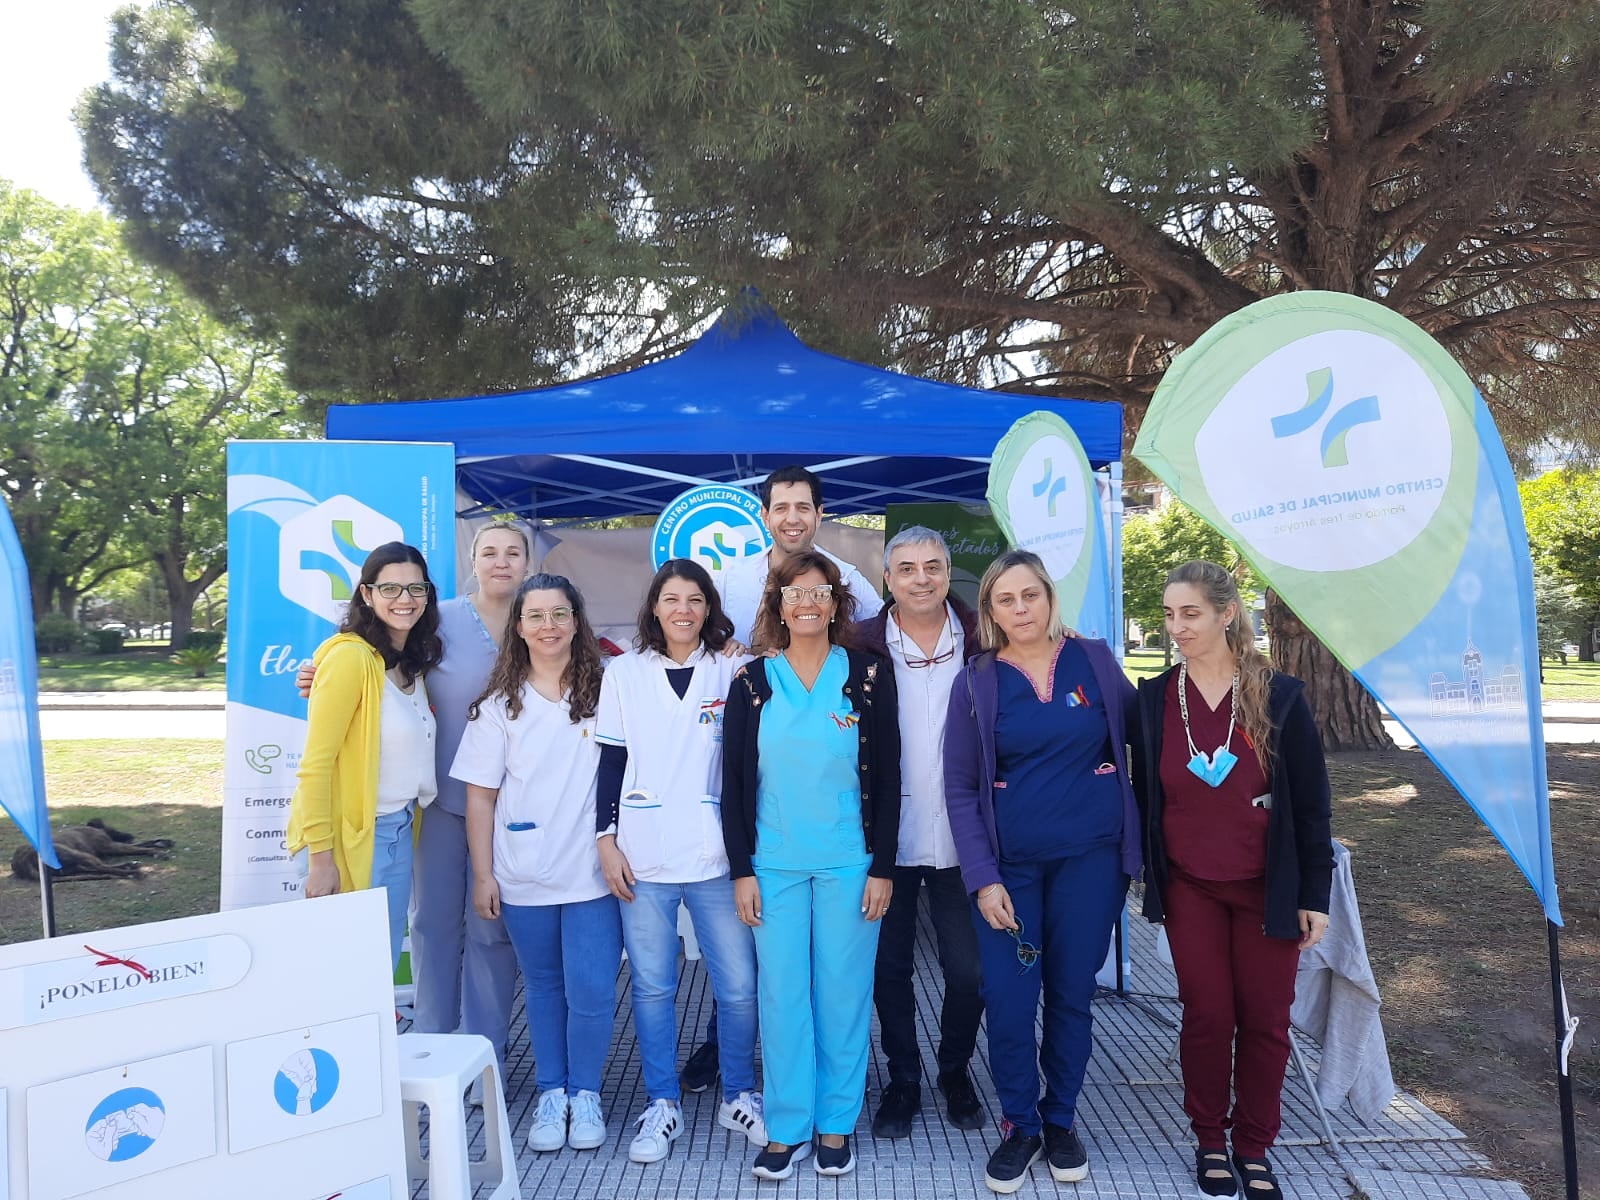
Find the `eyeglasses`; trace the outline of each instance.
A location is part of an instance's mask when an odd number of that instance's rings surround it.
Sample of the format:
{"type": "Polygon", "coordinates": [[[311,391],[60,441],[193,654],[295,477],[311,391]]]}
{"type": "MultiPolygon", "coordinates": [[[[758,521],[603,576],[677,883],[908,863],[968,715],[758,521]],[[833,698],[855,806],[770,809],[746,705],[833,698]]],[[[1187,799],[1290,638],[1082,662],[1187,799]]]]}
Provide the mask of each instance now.
{"type": "Polygon", "coordinates": [[[570,607],[558,607],[548,610],[537,609],[527,611],[522,614],[522,620],[530,626],[536,627],[544,625],[547,620],[557,626],[565,626],[571,623],[574,613],[570,607]]]}
{"type": "Polygon", "coordinates": [[[1021,965],[1018,974],[1024,974],[1036,964],[1041,952],[1036,946],[1024,940],[1023,935],[1024,930],[1022,921],[1018,917],[1016,927],[1007,931],[1017,943],[1017,958],[1021,965]]]}
{"type": "Polygon", "coordinates": [[[831,584],[822,584],[807,588],[794,585],[784,586],[779,589],[783,603],[792,606],[798,605],[808,598],[815,604],[822,605],[831,600],[833,589],[831,584]]]}
{"type": "Polygon", "coordinates": [[[907,657],[905,661],[906,666],[913,669],[926,668],[936,665],[940,665],[950,661],[956,655],[954,646],[930,658],[919,658],[907,657]]]}
{"type": "Polygon", "coordinates": [[[424,582],[405,584],[390,582],[366,585],[371,590],[386,600],[394,600],[404,593],[414,598],[423,599],[427,597],[430,586],[424,582]]]}

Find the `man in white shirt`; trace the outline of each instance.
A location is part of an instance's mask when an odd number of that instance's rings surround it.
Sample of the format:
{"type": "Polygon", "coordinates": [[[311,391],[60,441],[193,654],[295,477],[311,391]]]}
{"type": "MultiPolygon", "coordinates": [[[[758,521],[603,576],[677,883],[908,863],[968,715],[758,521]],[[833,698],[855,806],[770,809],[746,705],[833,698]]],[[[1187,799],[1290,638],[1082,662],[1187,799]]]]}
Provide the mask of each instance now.
{"type": "Polygon", "coordinates": [[[949,695],[965,661],[980,650],[976,614],[950,591],[950,553],[939,532],[916,525],[895,534],[885,549],[885,579],[893,600],[889,608],[854,627],[862,646],[887,658],[894,666],[902,745],[901,821],[892,901],[882,923],[876,962],[875,1001],[889,1077],[872,1124],[875,1137],[906,1138],[921,1104],[921,1066],[917,1035],[913,979],[918,902],[925,883],[944,978],[937,1079],[952,1124],[963,1129],[979,1129],[984,1119],[968,1071],[983,1010],[978,942],[945,808],[943,746],[949,695]]]}
{"type": "Polygon", "coordinates": [[[845,585],[855,601],[857,620],[875,616],[884,607],[876,589],[856,567],[812,544],[824,516],[820,478],[802,466],[784,466],[772,472],[761,487],[762,519],[774,541],[770,549],[758,556],[733,561],[718,582],[724,609],[735,625],[734,638],[745,645],[752,644],[753,628],[773,557],[786,557],[814,549],[831,559],[839,568],[845,585]]]}

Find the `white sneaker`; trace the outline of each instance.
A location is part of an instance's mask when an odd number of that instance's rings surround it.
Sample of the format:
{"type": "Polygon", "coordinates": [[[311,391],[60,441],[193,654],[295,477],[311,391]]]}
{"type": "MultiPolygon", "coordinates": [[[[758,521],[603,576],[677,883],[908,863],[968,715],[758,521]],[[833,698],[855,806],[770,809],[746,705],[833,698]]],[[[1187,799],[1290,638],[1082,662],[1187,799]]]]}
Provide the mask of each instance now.
{"type": "Polygon", "coordinates": [[[527,1143],[530,1150],[538,1152],[559,1151],[567,1142],[570,1105],[565,1090],[550,1089],[542,1093],[538,1098],[533,1122],[528,1132],[527,1143]]]}
{"type": "Polygon", "coordinates": [[[764,1120],[764,1107],[762,1093],[744,1090],[731,1101],[724,1101],[719,1108],[718,1122],[722,1127],[745,1135],[752,1144],[765,1147],[769,1140],[764,1120]]]}
{"type": "Polygon", "coordinates": [[[580,1090],[572,1098],[570,1104],[570,1124],[566,1145],[575,1150],[595,1149],[603,1145],[608,1137],[600,1105],[600,1097],[596,1091],[580,1090]]]}
{"type": "Polygon", "coordinates": [[[667,1157],[671,1143],[684,1131],[680,1106],[667,1098],[651,1102],[637,1120],[640,1130],[631,1141],[628,1158],[635,1163],[654,1163],[667,1157]]]}

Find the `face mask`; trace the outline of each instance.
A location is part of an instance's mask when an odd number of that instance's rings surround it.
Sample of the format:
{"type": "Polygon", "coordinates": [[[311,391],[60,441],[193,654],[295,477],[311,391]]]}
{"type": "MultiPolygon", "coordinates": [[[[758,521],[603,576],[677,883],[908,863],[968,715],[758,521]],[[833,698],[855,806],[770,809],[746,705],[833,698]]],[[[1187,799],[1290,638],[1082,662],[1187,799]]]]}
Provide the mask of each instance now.
{"type": "Polygon", "coordinates": [[[1229,748],[1236,724],[1239,683],[1238,672],[1234,674],[1230,702],[1230,719],[1227,737],[1209,756],[1196,747],[1191,733],[1187,699],[1187,664],[1180,664],[1178,682],[1180,713],[1191,758],[1187,764],[1188,770],[1210,787],[1216,788],[1225,780],[1238,760],[1229,748]]]}
{"type": "Polygon", "coordinates": [[[1212,788],[1218,787],[1226,778],[1238,760],[1225,745],[1217,748],[1209,758],[1204,752],[1196,751],[1187,764],[1188,770],[1212,788]]]}

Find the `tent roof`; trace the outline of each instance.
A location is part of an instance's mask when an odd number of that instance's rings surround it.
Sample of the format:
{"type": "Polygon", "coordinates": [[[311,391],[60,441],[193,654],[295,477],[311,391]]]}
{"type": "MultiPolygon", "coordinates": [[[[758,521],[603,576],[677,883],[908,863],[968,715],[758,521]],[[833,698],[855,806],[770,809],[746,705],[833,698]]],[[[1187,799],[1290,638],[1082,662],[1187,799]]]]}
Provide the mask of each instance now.
{"type": "Polygon", "coordinates": [[[340,440],[454,442],[460,487],[481,505],[550,520],[654,513],[687,487],[706,482],[753,483],[780,465],[800,462],[822,475],[830,515],[877,511],[892,502],[983,500],[989,454],[1013,422],[1032,410],[1056,411],[1072,426],[1096,468],[1121,459],[1121,406],[958,387],[848,361],[805,346],[766,306],[728,311],[695,343],[671,358],[626,373],[534,390],[458,399],[330,407],[326,434],[340,440]]]}

